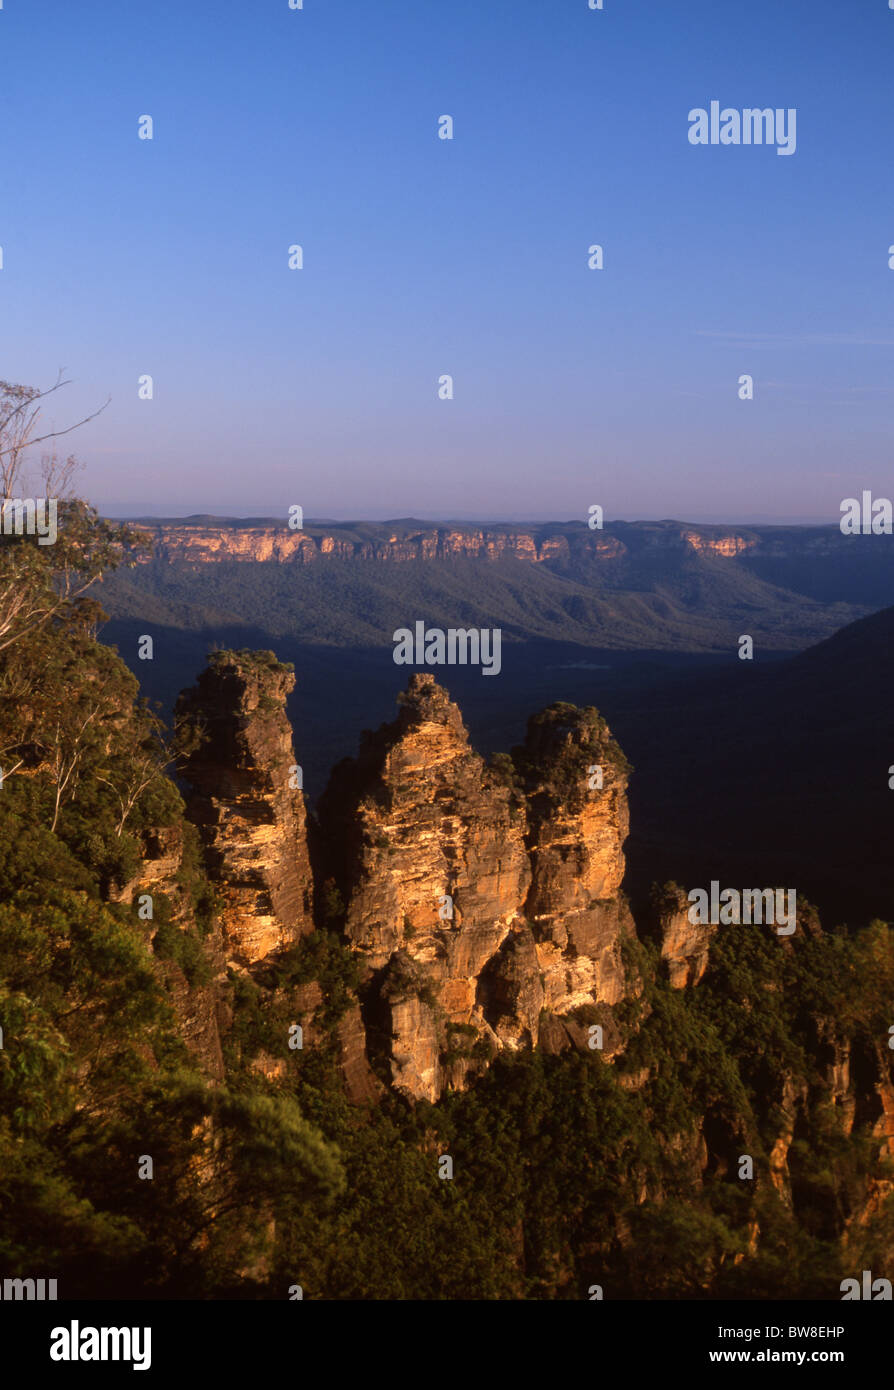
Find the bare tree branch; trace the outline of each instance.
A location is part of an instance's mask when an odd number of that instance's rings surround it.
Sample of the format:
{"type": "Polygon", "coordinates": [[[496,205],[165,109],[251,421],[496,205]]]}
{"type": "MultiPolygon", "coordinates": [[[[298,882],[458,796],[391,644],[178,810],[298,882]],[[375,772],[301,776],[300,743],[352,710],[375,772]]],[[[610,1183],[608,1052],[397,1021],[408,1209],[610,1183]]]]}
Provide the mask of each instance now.
{"type": "Polygon", "coordinates": [[[41,410],[40,403],[69,383],[60,368],[55,384],[44,391],[0,380],[0,488],[4,497],[10,497],[20,476],[23,453],[50,439],[63,436],[96,418],[109,405],[110,397],[99,409],[68,427],[39,434],[37,428],[41,410]]]}

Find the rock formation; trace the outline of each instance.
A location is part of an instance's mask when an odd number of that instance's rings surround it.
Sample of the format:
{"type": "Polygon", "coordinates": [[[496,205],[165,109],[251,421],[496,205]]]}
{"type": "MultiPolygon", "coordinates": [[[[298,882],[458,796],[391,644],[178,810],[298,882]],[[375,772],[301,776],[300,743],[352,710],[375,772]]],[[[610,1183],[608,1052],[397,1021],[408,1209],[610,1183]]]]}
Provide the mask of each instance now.
{"type": "Polygon", "coordinates": [[[632,931],[632,920],[620,893],[626,865],[622,849],[630,828],[626,795],[629,766],[597,711],[558,703],[530,719],[525,743],[515,754],[525,785],[528,824],[527,841],[532,867],[532,882],[525,909],[537,942],[538,957],[544,976],[545,1007],[562,1015],[590,1002],[618,1003],[626,991],[619,947],[624,934],[632,931]]]}
{"type": "MultiPolygon", "coordinates": [[[[499,559],[508,555],[531,563],[562,564],[570,560],[623,561],[633,550],[687,547],[702,555],[732,558],[749,551],[785,552],[806,541],[786,535],[781,542],[767,527],[732,531],[717,526],[697,527],[671,522],[617,524],[593,531],[579,523],[533,527],[430,526],[422,523],[368,524],[355,532],[350,526],[330,529],[314,524],[293,531],[285,520],[241,523],[203,519],[138,523],[151,542],[151,551],[140,562],[147,563],[152,557],[171,563],[201,564],[217,560],[310,564],[324,557],[389,562],[459,558],[499,559]]],[[[812,549],[828,550],[831,544],[821,536],[809,538],[812,549]]]]}
{"type": "Polygon", "coordinates": [[[367,738],[358,757],[339,766],[320,808],[324,836],[335,849],[332,866],[346,904],[344,934],[366,964],[366,1007],[371,1043],[398,1090],[434,1100],[448,1082],[457,1086],[496,1050],[538,1045],[544,1021],[588,1005],[617,1003],[625,993],[619,943],[630,922],[619,895],[624,870],[623,843],[627,833],[626,765],[597,713],[559,705],[533,720],[518,765],[504,755],[489,769],[470,745],[459,711],[430,674],[412,676],[398,719],[367,738]],[[590,790],[591,766],[602,758],[602,787],[590,790]]]}
{"type": "Polygon", "coordinates": [[[269,652],[214,652],[196,687],[179,697],[176,716],[187,747],[182,771],[190,789],[186,806],[203,839],[207,869],[223,898],[222,921],[227,954],[233,962],[243,967],[291,944],[313,928],[312,889],[304,800],[284,701],[294,685],[294,675],[269,652]]]}
{"type": "Polygon", "coordinates": [[[689,918],[690,904],[686,892],[676,885],[669,885],[658,894],[654,907],[657,915],[662,960],[665,964],[671,988],[679,989],[698,984],[707,966],[711,941],[717,929],[716,925],[691,922],[689,918]]]}
{"type": "Polygon", "coordinates": [[[627,552],[620,538],[583,528],[574,533],[538,528],[537,532],[505,528],[403,527],[392,533],[384,525],[377,535],[352,535],[348,529],[332,535],[317,525],[293,531],[284,523],[233,525],[184,521],[175,523],[139,524],[151,542],[151,552],[140,558],[146,564],[153,557],[168,563],[201,564],[213,561],[268,562],[304,565],[326,558],[390,562],[476,558],[496,560],[508,555],[532,563],[563,562],[573,554],[600,560],[617,560],[627,552]]]}
{"type": "MultiPolygon", "coordinates": [[[[445,1069],[441,1054],[454,1024],[497,1046],[486,968],[513,935],[527,930],[521,913],[531,876],[524,841],[524,816],[509,790],[472,749],[458,709],[430,675],[413,675],[397,720],[366,739],[358,759],[340,765],[321,804],[322,831],[342,862],[334,865],[346,906],[344,929],[349,944],[366,962],[371,1030],[384,1040],[395,1086],[432,1100],[443,1089],[445,1069]]],[[[537,1013],[512,1025],[536,1040],[537,1013]]]]}
{"type": "MultiPolygon", "coordinates": [[[[363,737],[357,757],[338,765],[310,823],[291,774],[297,764],[284,704],[295,677],[268,653],[219,653],[177,706],[184,737],[189,812],[199,829],[208,873],[224,905],[209,948],[217,965],[213,982],[193,989],[170,968],[171,993],[185,1039],[217,1080],[234,1054],[271,1089],[301,1087],[303,1072],[281,1044],[290,1026],[301,1023],[304,1052],[336,1070],[351,1103],[374,1105],[389,1088],[411,1101],[437,1101],[448,1088],[465,1088],[502,1052],[574,1050],[612,1063],[620,1088],[650,1101],[664,1064],[638,1045],[653,1016],[663,1025],[663,1005],[623,893],[629,766],[598,711],[559,703],[531,716],[523,744],[486,762],[471,746],[460,711],[430,673],[412,675],[395,719],[363,737]],[[243,1052],[228,1038],[234,989],[255,1000],[268,1025],[243,1052]],[[316,930],[316,934],[300,951],[288,949],[316,930]]],[[[739,1181],[742,1155],[754,1156],[754,1192],[770,1192],[794,1215],[813,1177],[800,1140],[816,1125],[819,1090],[828,1098],[827,1120],[841,1138],[863,1134],[884,1160],[894,1155],[894,1082],[886,1039],[809,1010],[803,1016],[805,1055],[814,1058],[813,1081],[795,1066],[752,1056],[763,1099],[758,1111],[699,1074],[698,1052],[709,1036],[699,1024],[674,1064],[704,1087],[703,1105],[657,1140],[680,1189],[696,1197],[709,1185],[739,1181]]],[[[671,883],[654,892],[642,925],[655,939],[670,988],[715,990],[726,968],[723,952],[710,963],[719,928],[690,922],[686,889],[671,883]]],[[[841,1230],[842,1250],[856,1249],[894,1189],[883,1166],[853,1188],[841,1230]]],[[[179,924],[176,882],[182,847],[176,835],[150,834],[139,884],[166,892],[179,924]]],[[[771,954],[753,958],[766,972],[765,998],[784,998],[774,952],[794,960],[795,943],[774,938],[771,954]]],[[[670,1193],[664,1176],[642,1173],[639,1201],[665,1201],[670,1193]]],[[[823,937],[816,912],[806,903],[799,912],[799,940],[823,937]]],[[[752,1254],[764,1238],[758,1213],[749,1224],[752,1254]]]]}
{"type": "MultiPolygon", "coordinates": [[[[327,1049],[354,1104],[373,1103],[387,1085],[409,1099],[436,1101],[448,1087],[463,1087],[502,1050],[591,1051],[594,1032],[604,1061],[619,1056],[627,1043],[613,1009],[639,990],[638,975],[625,972],[624,941],[636,936],[624,893],[628,765],[598,711],[557,703],[531,717],[523,745],[486,763],[471,746],[460,712],[430,673],[412,675],[395,720],[364,736],[358,755],[335,768],[312,829],[312,857],[302,794],[293,784],[296,759],[284,704],[295,678],[270,653],[216,653],[196,686],[179,700],[190,814],[199,828],[208,873],[223,903],[215,956],[251,978],[282,1019],[302,1023],[306,1050],[327,1049]],[[314,929],[314,895],[327,928],[337,927],[361,974],[334,1013],[325,987],[306,973],[289,976],[290,947],[314,929]]],[[[884,1153],[894,1152],[894,1097],[889,1056],[880,1043],[841,1036],[820,1019],[812,1046],[843,1134],[868,1121],[884,1153]]],[[[671,988],[696,987],[705,975],[716,927],[690,924],[686,891],[670,884],[652,900],[654,925],[671,988]]],[[[747,1116],[731,1117],[714,1106],[691,1129],[666,1140],[698,1187],[709,1173],[733,1175],[739,1155],[754,1148],[747,1116]]],[[[768,1127],[764,1180],[789,1204],[799,1179],[791,1145],[804,1126],[810,1096],[784,1074],[775,1081],[774,1124],[768,1127]]],[[[214,1076],[221,1072],[218,1025],[226,1043],[225,992],[179,988],[176,1003],[189,1041],[214,1076]]],[[[160,835],[148,851],[141,883],[165,885],[172,898],[181,845],[160,835]]],[[[261,1049],[250,1055],[250,1066],[276,1086],[292,1064],[261,1049]]],[[[868,1188],[852,1216],[857,1225],[869,1219],[889,1193],[891,1183],[881,1178],[868,1188]]],[[[620,1084],[637,1091],[649,1085],[652,1068],[624,1069],[620,1084]]],[[[798,920],[807,937],[822,930],[808,907],[798,920]]]]}
{"type": "MultiPolygon", "coordinates": [[[[459,1087],[500,1049],[588,1047],[588,1026],[598,1017],[612,1035],[610,1008],[626,995],[620,944],[633,927],[621,890],[627,829],[627,764],[598,712],[557,704],[531,719],[524,746],[487,764],[471,747],[459,710],[430,674],[412,675],[396,720],[364,738],[358,757],[338,765],[320,805],[319,897],[337,889],[343,938],[362,966],[362,1017],[355,1003],[339,1027],[343,1068],[356,1095],[373,1094],[365,1056],[373,1059],[383,1080],[412,1098],[436,1099],[448,1084],[459,1087]]],[[[312,930],[312,877],[302,793],[291,785],[296,760],[284,705],[295,678],[268,653],[216,653],[194,689],[181,696],[177,714],[184,737],[188,809],[202,836],[207,870],[222,897],[222,937],[230,962],[242,970],[259,965],[312,930]]]]}

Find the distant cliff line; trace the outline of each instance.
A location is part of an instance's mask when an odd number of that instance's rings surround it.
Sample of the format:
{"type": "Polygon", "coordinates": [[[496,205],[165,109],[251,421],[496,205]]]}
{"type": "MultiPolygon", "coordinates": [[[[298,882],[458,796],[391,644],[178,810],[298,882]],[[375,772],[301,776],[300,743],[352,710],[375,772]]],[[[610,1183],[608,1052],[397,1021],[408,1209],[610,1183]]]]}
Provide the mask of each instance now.
{"type": "Polygon", "coordinates": [[[234,520],[227,518],[139,519],[134,523],[152,542],[144,561],[154,558],[173,563],[203,563],[218,560],[308,564],[322,557],[374,561],[440,560],[462,558],[497,560],[508,556],[535,564],[612,564],[643,550],[660,550],[732,558],[747,551],[775,554],[835,552],[842,539],[837,527],[747,527],[697,526],[674,521],[606,523],[603,529],[590,529],[585,522],[527,525],[438,525],[419,522],[319,524],[310,522],[299,529],[290,529],[287,519],[234,520]]]}

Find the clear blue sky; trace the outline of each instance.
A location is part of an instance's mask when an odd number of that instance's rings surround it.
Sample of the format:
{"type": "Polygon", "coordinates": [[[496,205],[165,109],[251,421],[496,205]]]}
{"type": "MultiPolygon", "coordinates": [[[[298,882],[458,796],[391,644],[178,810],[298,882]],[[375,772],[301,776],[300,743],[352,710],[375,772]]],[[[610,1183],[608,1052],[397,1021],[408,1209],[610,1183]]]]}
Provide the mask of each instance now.
{"type": "Polygon", "coordinates": [[[75,380],[52,410],[58,424],[112,396],[108,410],[71,440],[87,464],[82,487],[105,509],[264,515],[300,502],[308,516],[584,517],[594,501],[611,517],[838,519],[839,500],[866,487],[893,495],[894,281],[886,250],[894,241],[894,13],[884,0],[693,0],[606,0],[600,13],[581,0],[309,0],[296,12],[283,0],[6,0],[0,18],[2,376],[43,386],[62,365],[75,380]],[[709,105],[797,108],[797,149],[690,146],[688,111],[709,105]],[[455,376],[455,400],[437,400],[439,374],[455,376]],[[605,246],[605,270],[587,270],[587,247],[605,246]],[[156,399],[137,400],[137,377],[152,373],[156,399]],[[755,401],[737,399],[739,374],[754,375],[755,401]],[[455,140],[437,139],[439,115],[455,117],[455,140]],[[303,244],[305,269],[288,270],[287,247],[303,244]],[[137,140],[140,115],[154,117],[154,141],[137,140]]]}

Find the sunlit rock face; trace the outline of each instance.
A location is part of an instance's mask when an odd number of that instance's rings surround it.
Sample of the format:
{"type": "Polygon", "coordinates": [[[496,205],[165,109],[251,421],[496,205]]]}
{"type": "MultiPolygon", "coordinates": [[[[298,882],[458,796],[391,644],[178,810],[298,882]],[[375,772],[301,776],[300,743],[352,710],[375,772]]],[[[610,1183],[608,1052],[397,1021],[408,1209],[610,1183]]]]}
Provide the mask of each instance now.
{"type": "Polygon", "coordinates": [[[655,904],[660,941],[661,956],[672,988],[680,989],[699,983],[707,967],[711,942],[718,928],[712,923],[691,922],[690,917],[691,904],[686,891],[674,885],[668,885],[655,904]]]}
{"type": "Polygon", "coordinates": [[[390,535],[386,526],[376,538],[327,535],[318,527],[291,530],[287,524],[236,526],[194,522],[158,523],[153,526],[143,523],[137,529],[145,532],[152,546],[138,561],[143,564],[155,559],[174,564],[199,565],[217,561],[227,561],[309,565],[323,557],[379,562],[403,562],[465,558],[496,560],[508,556],[531,563],[567,561],[573,555],[601,560],[615,560],[626,554],[626,546],[616,538],[588,530],[581,535],[545,534],[518,529],[454,528],[421,527],[390,535]]]}
{"type": "Polygon", "coordinates": [[[525,787],[528,825],[527,841],[532,867],[532,882],[525,909],[536,943],[539,963],[544,978],[545,1008],[563,1014],[594,1001],[615,1004],[625,995],[625,980],[620,948],[624,936],[632,931],[632,922],[620,889],[626,868],[623,848],[629,829],[627,794],[629,767],[604,720],[593,710],[558,703],[530,719],[525,743],[514,755],[525,787]]]}
{"type": "Polygon", "coordinates": [[[755,547],[758,543],[755,538],[732,534],[716,536],[706,536],[690,529],[682,533],[684,538],[697,553],[721,556],[729,558],[755,547]]]}
{"type": "Polygon", "coordinates": [[[499,1050],[538,1045],[542,1019],[589,1004],[618,1002],[625,988],[619,943],[631,924],[620,894],[627,823],[626,764],[597,712],[558,707],[533,720],[517,765],[505,756],[489,768],[471,747],[459,711],[432,676],[413,675],[396,720],[365,739],[358,758],[338,767],[320,807],[324,834],[340,858],[346,937],[367,966],[367,1013],[393,1084],[413,1096],[436,1097],[447,1083],[459,1085],[499,1050]],[[601,757],[604,767],[602,788],[590,792],[588,766],[601,757]]]}
{"type": "Polygon", "coordinates": [[[294,674],[268,653],[216,653],[194,689],[184,692],[177,705],[177,718],[189,731],[191,743],[182,768],[190,789],[187,811],[201,833],[208,873],[221,894],[225,949],[233,962],[244,967],[290,944],[312,929],[312,882],[307,841],[305,805],[284,701],[294,686],[294,674]]]}
{"type": "Polygon", "coordinates": [[[342,857],[341,880],[346,906],[344,929],[350,945],[363,958],[381,1027],[393,1035],[390,1063],[395,1084],[415,1095],[439,1094],[444,1081],[443,1053],[451,1024],[471,1026],[475,1035],[491,1035],[478,979],[511,933],[522,928],[522,907],[530,879],[523,808],[514,804],[512,794],[472,749],[459,711],[430,675],[414,675],[402,701],[398,719],[367,738],[358,757],[338,767],[320,809],[324,832],[342,857]]]}
{"type": "MultiPolygon", "coordinates": [[[[361,995],[340,1042],[357,1091],[374,1092],[364,1059],[374,1060],[380,1079],[412,1098],[436,1099],[448,1085],[461,1086],[500,1051],[536,1047],[548,1033],[551,1048],[587,1045],[583,1009],[618,1003],[626,991],[620,944],[632,927],[621,891],[627,830],[627,765],[598,712],[557,704],[531,719],[524,746],[487,764],[471,746],[460,711],[428,673],[412,675],[395,720],[364,736],[358,757],[339,764],[320,803],[316,870],[321,901],[335,904],[335,923],[363,968],[361,995]]],[[[303,797],[292,776],[297,764],[284,705],[295,677],[268,653],[216,653],[194,689],[181,696],[177,717],[187,736],[183,772],[191,787],[187,807],[202,836],[207,869],[221,896],[224,952],[233,965],[247,970],[312,930],[313,884],[303,797]]]]}

